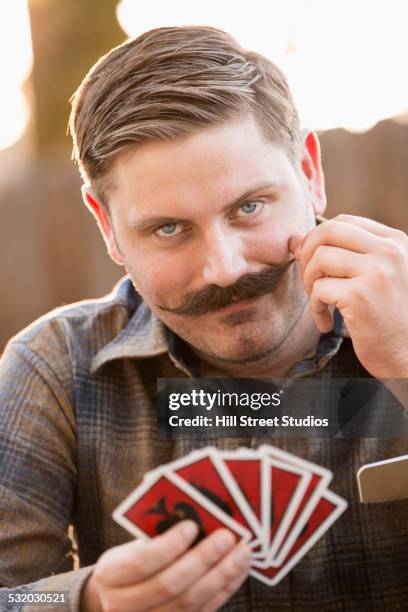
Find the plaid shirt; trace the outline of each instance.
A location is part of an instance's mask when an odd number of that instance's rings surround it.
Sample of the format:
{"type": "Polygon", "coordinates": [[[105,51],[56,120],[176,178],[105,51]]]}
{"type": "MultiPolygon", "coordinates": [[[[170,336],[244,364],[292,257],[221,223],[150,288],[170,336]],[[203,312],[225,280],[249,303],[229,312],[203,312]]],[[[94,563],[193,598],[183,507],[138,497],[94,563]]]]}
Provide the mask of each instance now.
{"type": "MultiPolygon", "coordinates": [[[[199,367],[188,347],[156,318],[138,296],[127,277],[104,299],[79,303],[53,311],[10,340],[0,363],[0,585],[6,590],[22,584],[26,590],[58,590],[70,592],[70,611],[79,610],[80,590],[99,556],[108,548],[128,541],[131,537],[110,518],[113,510],[152,468],[188,453],[195,444],[190,440],[158,440],[155,401],[156,379],[199,376],[199,367]],[[74,526],[81,568],[58,575],[60,563],[72,550],[67,528],[74,526]]],[[[230,612],[271,611],[408,610],[408,500],[363,505],[359,503],[355,475],[362,464],[408,453],[406,441],[391,439],[310,439],[273,439],[273,443],[334,471],[332,489],[347,499],[350,508],[277,587],[271,588],[250,578],[222,609],[230,612]]],[[[321,336],[315,356],[296,364],[287,377],[369,377],[357,359],[337,311],[333,331],[321,336]]],[[[218,446],[231,449],[243,445],[255,447],[268,439],[219,439],[218,446]]]]}

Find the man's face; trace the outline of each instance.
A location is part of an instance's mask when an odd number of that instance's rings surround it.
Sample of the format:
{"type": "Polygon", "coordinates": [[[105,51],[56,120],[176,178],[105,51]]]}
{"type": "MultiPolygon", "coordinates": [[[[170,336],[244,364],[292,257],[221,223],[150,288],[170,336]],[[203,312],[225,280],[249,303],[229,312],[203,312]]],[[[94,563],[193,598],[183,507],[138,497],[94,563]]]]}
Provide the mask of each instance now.
{"type": "Polygon", "coordinates": [[[232,363],[253,362],[277,349],[283,342],[303,313],[306,298],[296,263],[284,271],[275,287],[269,278],[277,266],[292,260],[287,243],[291,235],[305,232],[315,226],[315,212],[321,213],[324,205],[313,198],[312,180],[300,168],[296,169],[282,145],[266,141],[260,128],[250,116],[242,120],[204,129],[191,136],[168,142],[151,142],[118,157],[113,169],[115,186],[110,197],[111,222],[119,252],[114,258],[124,264],[138,291],[149,306],[165,324],[196,349],[199,354],[232,363]],[[253,298],[238,300],[243,295],[259,295],[253,298]]]}

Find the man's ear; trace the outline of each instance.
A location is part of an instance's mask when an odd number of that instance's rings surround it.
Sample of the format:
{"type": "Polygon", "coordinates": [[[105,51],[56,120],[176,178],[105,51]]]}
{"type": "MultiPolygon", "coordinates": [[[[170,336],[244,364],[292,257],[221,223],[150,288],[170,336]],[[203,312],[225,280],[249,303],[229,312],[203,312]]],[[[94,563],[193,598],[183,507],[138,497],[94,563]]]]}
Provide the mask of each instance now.
{"type": "Polygon", "coordinates": [[[316,133],[312,131],[305,132],[303,144],[303,150],[301,162],[301,167],[306,179],[315,215],[321,215],[325,211],[327,204],[324,183],[324,177],[321,162],[320,145],[316,133]]]}
{"type": "Polygon", "coordinates": [[[113,261],[119,265],[124,265],[124,259],[117,245],[109,214],[106,209],[97,199],[92,193],[87,185],[83,185],[81,189],[84,203],[95,219],[103,237],[109,254],[113,261]]]}

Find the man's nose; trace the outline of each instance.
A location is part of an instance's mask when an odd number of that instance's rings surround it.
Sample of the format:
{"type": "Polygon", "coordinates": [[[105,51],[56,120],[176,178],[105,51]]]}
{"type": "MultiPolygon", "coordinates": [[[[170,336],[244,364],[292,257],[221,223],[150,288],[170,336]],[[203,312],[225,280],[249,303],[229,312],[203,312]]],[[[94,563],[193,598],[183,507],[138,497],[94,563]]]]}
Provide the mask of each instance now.
{"type": "Polygon", "coordinates": [[[203,279],[206,284],[213,284],[223,288],[232,285],[242,276],[248,272],[247,265],[243,252],[243,246],[240,237],[230,232],[219,229],[212,232],[206,241],[205,250],[205,261],[203,269],[203,279]]]}

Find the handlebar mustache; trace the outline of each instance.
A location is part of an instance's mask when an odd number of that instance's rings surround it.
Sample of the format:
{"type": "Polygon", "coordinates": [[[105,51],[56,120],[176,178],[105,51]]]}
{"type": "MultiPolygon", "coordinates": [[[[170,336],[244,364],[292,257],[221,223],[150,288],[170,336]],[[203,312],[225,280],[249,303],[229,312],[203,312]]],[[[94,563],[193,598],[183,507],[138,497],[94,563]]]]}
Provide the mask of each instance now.
{"type": "Polygon", "coordinates": [[[273,265],[266,269],[256,273],[249,273],[243,276],[231,286],[227,287],[222,287],[212,284],[196,292],[191,292],[187,294],[180,305],[174,308],[164,305],[158,305],[164,311],[183,316],[199,316],[219,309],[228,306],[234,298],[243,299],[249,299],[259,297],[273,291],[283,275],[297,259],[292,258],[287,261],[280,264],[273,265]]]}

